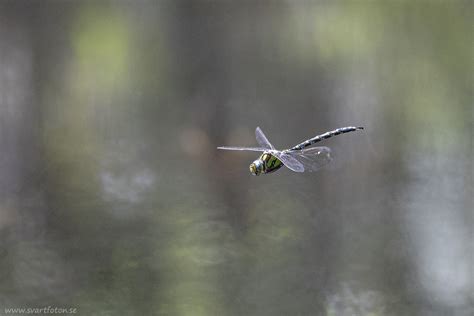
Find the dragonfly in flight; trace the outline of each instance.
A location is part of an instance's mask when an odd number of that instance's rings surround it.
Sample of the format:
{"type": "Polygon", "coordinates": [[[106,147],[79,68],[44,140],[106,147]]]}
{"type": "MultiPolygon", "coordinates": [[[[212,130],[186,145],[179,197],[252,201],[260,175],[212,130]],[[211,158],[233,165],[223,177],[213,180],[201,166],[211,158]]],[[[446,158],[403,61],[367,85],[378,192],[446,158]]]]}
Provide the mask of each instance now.
{"type": "Polygon", "coordinates": [[[261,129],[257,126],[256,131],[256,139],[260,147],[230,147],[228,146],[216,147],[222,150],[230,150],[263,152],[259,158],[251,163],[249,167],[251,173],[256,176],[273,172],[279,169],[284,165],[289,169],[295,172],[316,171],[331,161],[330,148],[326,147],[318,147],[306,148],[316,143],[334,136],[346,133],[364,129],[363,127],[358,127],[350,126],[340,128],[318,135],[288,149],[284,150],[277,150],[268,140],[261,129]]]}

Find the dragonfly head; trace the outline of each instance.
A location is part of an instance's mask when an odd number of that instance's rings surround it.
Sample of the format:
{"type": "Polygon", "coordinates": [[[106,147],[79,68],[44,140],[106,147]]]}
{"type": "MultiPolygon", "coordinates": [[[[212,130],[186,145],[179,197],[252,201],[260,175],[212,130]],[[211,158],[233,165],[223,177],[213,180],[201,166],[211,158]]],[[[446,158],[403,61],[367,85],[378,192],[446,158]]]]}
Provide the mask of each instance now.
{"type": "Polygon", "coordinates": [[[264,172],[264,164],[262,160],[258,159],[257,158],[249,167],[250,171],[252,174],[257,176],[264,172]]]}

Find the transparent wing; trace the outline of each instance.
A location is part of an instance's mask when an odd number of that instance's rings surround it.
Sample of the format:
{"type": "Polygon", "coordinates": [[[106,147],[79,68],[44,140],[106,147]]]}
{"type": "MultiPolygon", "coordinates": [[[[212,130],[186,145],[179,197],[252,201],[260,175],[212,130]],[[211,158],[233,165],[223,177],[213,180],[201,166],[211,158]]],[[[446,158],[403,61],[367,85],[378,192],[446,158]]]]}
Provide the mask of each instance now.
{"type": "Polygon", "coordinates": [[[305,169],[302,163],[301,163],[291,155],[290,154],[278,151],[271,151],[272,155],[276,156],[286,167],[293,171],[298,172],[304,172],[305,169]]]}
{"type": "Polygon", "coordinates": [[[315,148],[310,148],[302,150],[285,152],[284,153],[290,156],[304,166],[304,170],[311,172],[316,171],[320,169],[331,161],[332,159],[330,155],[331,150],[327,147],[313,147],[315,148]]]}
{"type": "Polygon", "coordinates": [[[263,152],[267,150],[266,148],[254,147],[238,147],[220,146],[222,147],[217,147],[217,149],[226,150],[243,151],[252,151],[263,152]]]}
{"type": "Polygon", "coordinates": [[[256,141],[257,139],[258,144],[264,148],[269,149],[275,149],[274,147],[268,140],[261,129],[258,127],[257,127],[255,132],[256,136],[256,141]]]}

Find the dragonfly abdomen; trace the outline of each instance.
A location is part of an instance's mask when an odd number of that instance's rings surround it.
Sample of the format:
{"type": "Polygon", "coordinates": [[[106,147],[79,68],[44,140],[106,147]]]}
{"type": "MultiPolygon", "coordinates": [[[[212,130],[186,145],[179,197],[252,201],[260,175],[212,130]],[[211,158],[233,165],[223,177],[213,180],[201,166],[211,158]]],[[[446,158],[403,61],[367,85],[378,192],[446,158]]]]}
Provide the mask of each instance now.
{"type": "Polygon", "coordinates": [[[356,127],[351,126],[347,127],[344,127],[333,130],[314,137],[303,142],[291,148],[290,151],[297,150],[301,150],[313,144],[337,135],[363,129],[363,127],[356,127]]]}

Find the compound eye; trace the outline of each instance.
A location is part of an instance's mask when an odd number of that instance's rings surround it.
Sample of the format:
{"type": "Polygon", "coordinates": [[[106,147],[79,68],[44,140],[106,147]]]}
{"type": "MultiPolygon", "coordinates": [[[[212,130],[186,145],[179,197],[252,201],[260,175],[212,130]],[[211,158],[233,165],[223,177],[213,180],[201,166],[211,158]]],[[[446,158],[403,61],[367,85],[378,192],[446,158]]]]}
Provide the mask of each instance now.
{"type": "Polygon", "coordinates": [[[255,164],[256,163],[251,163],[253,164],[250,164],[249,168],[251,173],[254,175],[257,175],[257,168],[255,164]]]}

